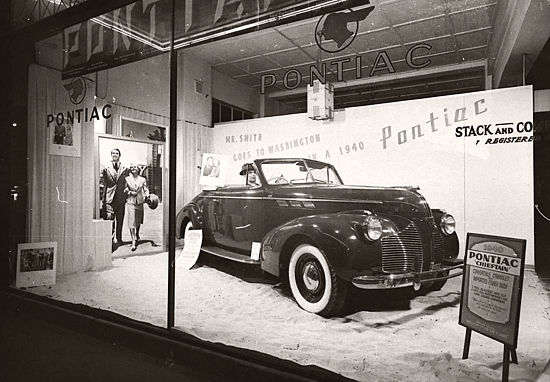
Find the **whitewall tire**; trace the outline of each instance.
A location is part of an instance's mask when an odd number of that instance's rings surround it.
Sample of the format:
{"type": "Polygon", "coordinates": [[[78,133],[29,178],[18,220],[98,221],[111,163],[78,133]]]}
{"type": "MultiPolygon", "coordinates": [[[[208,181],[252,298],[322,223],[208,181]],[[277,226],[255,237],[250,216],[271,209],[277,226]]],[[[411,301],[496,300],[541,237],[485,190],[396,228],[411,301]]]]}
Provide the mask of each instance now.
{"type": "Polygon", "coordinates": [[[345,302],[345,298],[347,294],[347,284],[342,280],[338,278],[323,252],[318,248],[310,244],[301,244],[295,248],[291,256],[288,269],[289,282],[292,293],[296,301],[301,308],[309,312],[318,314],[322,316],[330,316],[339,313],[345,302]]]}
{"type": "Polygon", "coordinates": [[[187,222],[184,227],[184,230],[182,238],[185,240],[186,235],[187,237],[187,232],[192,229],[193,229],[193,225],[191,221],[187,221],[187,222]]]}

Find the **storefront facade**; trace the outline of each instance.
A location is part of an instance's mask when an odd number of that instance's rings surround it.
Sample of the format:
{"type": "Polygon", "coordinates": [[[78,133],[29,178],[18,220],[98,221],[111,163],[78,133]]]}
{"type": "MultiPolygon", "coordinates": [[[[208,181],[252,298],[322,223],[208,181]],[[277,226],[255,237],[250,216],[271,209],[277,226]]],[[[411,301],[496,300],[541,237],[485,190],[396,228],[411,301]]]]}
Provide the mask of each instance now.
{"type": "MultiPolygon", "coordinates": [[[[52,2],[39,7],[13,5],[4,45],[15,54],[4,63],[9,74],[2,82],[13,96],[5,104],[5,194],[9,196],[9,230],[3,265],[7,290],[109,311],[142,323],[190,335],[201,341],[250,350],[303,365],[313,365],[361,381],[360,353],[351,352],[356,336],[327,338],[328,348],[342,342],[352,361],[337,357],[329,351],[315,353],[316,341],[301,340],[302,350],[287,337],[276,347],[264,347],[263,342],[276,342],[289,317],[300,325],[315,315],[287,283],[291,246],[315,242],[315,236],[299,230],[301,216],[320,217],[312,225],[317,229],[335,216],[320,211],[321,203],[338,201],[340,196],[316,196],[308,187],[299,190],[300,199],[291,202],[267,169],[269,164],[281,165],[287,158],[304,158],[306,167],[322,161],[337,170],[341,183],[404,192],[385,201],[381,193],[366,207],[353,207],[354,214],[378,215],[382,225],[400,228],[403,210],[429,204],[436,231],[428,245],[462,258],[468,232],[526,239],[526,268],[540,272],[550,269],[546,232],[550,232],[547,159],[550,87],[544,67],[548,61],[550,29],[546,23],[550,7],[545,1],[421,1],[254,1],[250,2],[142,0],[62,5],[52,2]],[[202,230],[203,252],[199,261],[186,259],[183,236],[189,227],[202,230]],[[245,184],[248,165],[260,172],[258,188],[245,184]],[[447,213],[453,216],[453,233],[438,232],[447,213]],[[277,238],[292,228],[297,233],[277,250],[277,238]],[[404,202],[405,192],[420,193],[421,203],[404,202]],[[451,249],[451,236],[456,237],[458,249],[451,249]],[[311,95],[320,87],[322,101],[311,95]],[[275,200],[284,213],[268,205],[275,200]],[[194,197],[206,190],[205,199],[194,197]]],[[[304,336],[313,338],[316,330],[329,330],[325,320],[304,336]]],[[[286,178],[285,188],[308,183],[286,178]]]]}

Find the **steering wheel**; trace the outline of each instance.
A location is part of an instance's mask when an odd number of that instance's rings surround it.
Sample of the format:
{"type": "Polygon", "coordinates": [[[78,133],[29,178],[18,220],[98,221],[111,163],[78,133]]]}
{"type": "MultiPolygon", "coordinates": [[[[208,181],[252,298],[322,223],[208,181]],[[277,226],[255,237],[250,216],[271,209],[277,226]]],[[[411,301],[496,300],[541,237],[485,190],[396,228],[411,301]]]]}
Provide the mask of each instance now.
{"type": "Polygon", "coordinates": [[[285,179],[283,175],[279,175],[281,176],[275,176],[267,180],[268,184],[284,184],[282,183],[288,184],[288,181],[285,179]]]}

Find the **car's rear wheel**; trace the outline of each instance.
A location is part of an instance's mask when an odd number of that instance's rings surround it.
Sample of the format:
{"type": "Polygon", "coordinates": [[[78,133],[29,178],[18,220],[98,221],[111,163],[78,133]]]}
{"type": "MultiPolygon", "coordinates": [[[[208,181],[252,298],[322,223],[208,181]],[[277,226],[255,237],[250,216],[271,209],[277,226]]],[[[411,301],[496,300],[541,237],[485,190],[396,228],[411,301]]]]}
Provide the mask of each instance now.
{"type": "Polygon", "coordinates": [[[184,223],[184,228],[182,237],[184,240],[187,235],[187,232],[192,229],[193,229],[193,225],[191,221],[189,219],[188,221],[184,223]]]}
{"type": "Polygon", "coordinates": [[[329,263],[324,253],[318,248],[310,244],[301,244],[295,248],[291,256],[288,270],[289,282],[292,293],[299,306],[306,311],[324,316],[331,316],[339,313],[344,306],[347,293],[348,286],[346,282],[338,278],[332,267],[329,263]]]}
{"type": "Polygon", "coordinates": [[[176,239],[176,247],[180,248],[184,246],[185,244],[185,239],[189,230],[193,229],[193,225],[191,221],[187,219],[185,219],[182,223],[180,227],[179,235],[176,239]]]}

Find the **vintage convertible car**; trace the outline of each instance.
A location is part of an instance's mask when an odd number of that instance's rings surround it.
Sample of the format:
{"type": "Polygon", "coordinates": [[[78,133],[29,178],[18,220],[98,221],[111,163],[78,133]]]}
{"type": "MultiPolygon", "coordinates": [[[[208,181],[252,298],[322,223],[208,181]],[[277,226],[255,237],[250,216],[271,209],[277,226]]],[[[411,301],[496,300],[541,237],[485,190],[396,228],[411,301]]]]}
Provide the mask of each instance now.
{"type": "Polygon", "coordinates": [[[402,287],[440,289],[448,278],[462,274],[462,260],[457,259],[458,245],[454,218],[442,210],[432,209],[415,187],[375,187],[345,186],[333,165],[314,160],[286,158],[282,159],[258,159],[243,166],[244,186],[229,186],[202,192],[177,214],[178,237],[184,239],[188,229],[203,229],[203,252],[244,263],[260,265],[263,270],[289,283],[294,298],[304,310],[326,316],[337,315],[344,305],[348,289],[351,285],[365,289],[380,289],[402,287]]]}

